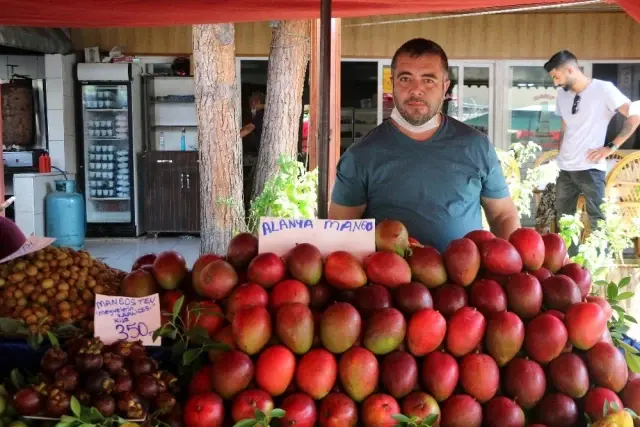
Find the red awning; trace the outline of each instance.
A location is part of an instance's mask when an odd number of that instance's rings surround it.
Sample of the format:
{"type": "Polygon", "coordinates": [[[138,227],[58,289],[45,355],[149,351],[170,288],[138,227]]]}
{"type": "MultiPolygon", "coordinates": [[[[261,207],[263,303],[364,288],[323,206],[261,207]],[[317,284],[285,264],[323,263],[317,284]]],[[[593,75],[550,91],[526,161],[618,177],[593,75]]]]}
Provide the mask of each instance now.
{"type": "MultiPolygon", "coordinates": [[[[0,25],[9,25],[43,27],[134,27],[180,25],[231,22],[319,18],[320,0],[47,0],[0,0],[0,25]]],[[[467,11],[491,8],[505,8],[526,5],[559,4],[563,0],[370,0],[333,0],[333,17],[357,17],[383,15],[467,11]]],[[[640,0],[616,0],[636,21],[640,22],[640,0]]]]}

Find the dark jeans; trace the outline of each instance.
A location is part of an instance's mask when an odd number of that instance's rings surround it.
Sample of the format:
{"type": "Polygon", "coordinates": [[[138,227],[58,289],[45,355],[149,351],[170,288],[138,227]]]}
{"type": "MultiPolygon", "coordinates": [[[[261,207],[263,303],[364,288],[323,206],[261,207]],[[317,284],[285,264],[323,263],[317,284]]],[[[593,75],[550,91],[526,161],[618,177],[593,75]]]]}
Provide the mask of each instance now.
{"type": "MultiPolygon", "coordinates": [[[[596,229],[599,220],[604,220],[604,216],[600,208],[603,201],[605,190],[605,172],[595,169],[580,171],[560,171],[556,184],[556,208],[558,221],[564,214],[573,215],[576,213],[576,205],[580,194],[584,195],[586,203],[586,208],[592,230],[596,229]]],[[[577,248],[570,248],[570,255],[575,255],[577,248]]]]}

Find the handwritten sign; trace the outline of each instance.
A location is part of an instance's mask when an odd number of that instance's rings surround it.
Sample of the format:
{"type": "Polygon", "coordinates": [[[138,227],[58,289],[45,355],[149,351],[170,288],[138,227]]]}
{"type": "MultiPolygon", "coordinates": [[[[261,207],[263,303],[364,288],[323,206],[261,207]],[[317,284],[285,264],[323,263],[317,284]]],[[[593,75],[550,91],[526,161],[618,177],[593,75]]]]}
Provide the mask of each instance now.
{"type": "Polygon", "coordinates": [[[341,250],[349,252],[361,260],[371,253],[375,251],[375,219],[348,220],[288,219],[263,217],[260,224],[259,239],[259,253],[272,252],[282,257],[298,243],[309,243],[315,245],[321,252],[325,256],[332,252],[341,250]]]}
{"type": "Polygon", "coordinates": [[[130,341],[136,341],[141,340],[143,345],[161,345],[161,339],[153,340],[153,334],[155,330],[161,327],[161,318],[158,293],[147,297],[136,298],[120,296],[109,296],[96,294],[94,321],[94,336],[99,338],[107,345],[119,340],[130,341]]]}
{"type": "Polygon", "coordinates": [[[32,234],[27,240],[17,251],[10,255],[0,260],[0,264],[4,263],[37,251],[45,248],[52,244],[56,239],[54,238],[50,238],[34,236],[32,234]]]}

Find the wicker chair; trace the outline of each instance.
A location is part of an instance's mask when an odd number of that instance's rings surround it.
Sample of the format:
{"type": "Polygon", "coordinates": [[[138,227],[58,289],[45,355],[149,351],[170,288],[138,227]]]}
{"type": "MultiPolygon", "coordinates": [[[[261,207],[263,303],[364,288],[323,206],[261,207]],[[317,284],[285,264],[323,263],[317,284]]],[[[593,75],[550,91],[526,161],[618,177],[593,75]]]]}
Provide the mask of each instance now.
{"type": "MultiPolygon", "coordinates": [[[[605,194],[608,199],[616,203],[624,220],[630,221],[634,218],[640,218],[640,152],[636,151],[626,155],[612,168],[607,177],[605,190],[605,194]]],[[[640,257],[640,244],[636,238],[636,256],[640,257]]]]}

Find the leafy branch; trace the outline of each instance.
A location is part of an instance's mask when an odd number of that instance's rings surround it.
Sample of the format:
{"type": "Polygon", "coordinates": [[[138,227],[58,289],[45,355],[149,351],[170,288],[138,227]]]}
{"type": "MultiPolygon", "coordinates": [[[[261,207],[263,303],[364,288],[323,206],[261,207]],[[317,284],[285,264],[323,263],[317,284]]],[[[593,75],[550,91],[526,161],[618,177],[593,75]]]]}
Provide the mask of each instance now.
{"type": "Polygon", "coordinates": [[[73,416],[63,415],[60,420],[55,426],[58,427],[111,427],[128,423],[128,421],[118,416],[105,417],[94,407],[86,407],[81,404],[75,396],[71,396],[70,406],[73,416]]]}
{"type": "Polygon", "coordinates": [[[266,413],[258,409],[256,409],[254,414],[254,418],[242,420],[236,423],[233,427],[269,427],[271,422],[274,418],[278,419],[282,418],[286,415],[286,411],[276,408],[266,413]]]}
{"type": "Polygon", "coordinates": [[[409,417],[405,415],[401,414],[396,414],[391,417],[398,422],[394,425],[397,427],[430,427],[435,426],[438,420],[439,416],[438,414],[431,414],[423,418],[420,418],[415,416],[409,417]]]}
{"type": "MultiPolygon", "coordinates": [[[[154,342],[159,337],[167,337],[175,341],[172,347],[172,357],[179,360],[181,368],[187,367],[193,364],[203,354],[212,349],[223,350],[228,350],[232,348],[225,344],[213,341],[209,336],[207,330],[200,326],[191,328],[180,315],[184,302],[184,296],[181,296],[174,305],[171,315],[171,320],[166,323],[156,330],[153,335],[154,342]],[[195,343],[196,348],[188,348],[194,345],[195,343]]],[[[196,320],[205,310],[209,314],[221,315],[220,313],[213,311],[208,307],[199,307],[190,307],[187,311],[187,319],[192,316],[196,316],[196,320]]]]}

